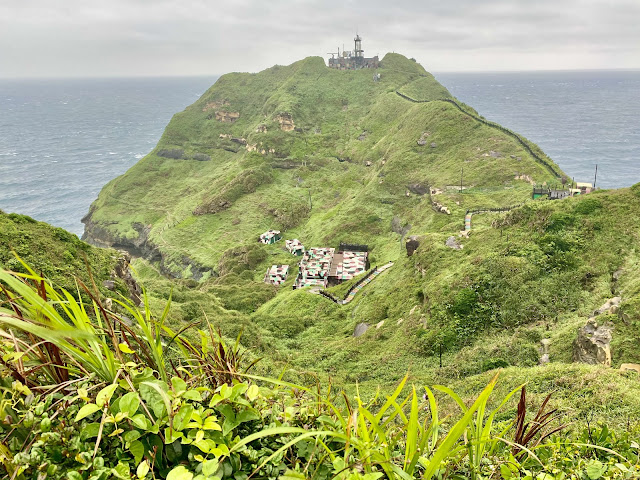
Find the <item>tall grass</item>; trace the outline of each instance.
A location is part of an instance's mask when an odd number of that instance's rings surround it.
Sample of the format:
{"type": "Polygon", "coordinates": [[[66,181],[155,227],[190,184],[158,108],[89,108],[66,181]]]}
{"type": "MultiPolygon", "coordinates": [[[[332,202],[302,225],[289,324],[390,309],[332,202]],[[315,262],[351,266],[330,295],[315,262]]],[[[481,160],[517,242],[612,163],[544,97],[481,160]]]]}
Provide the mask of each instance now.
{"type": "MultiPolygon", "coordinates": [[[[4,306],[0,303],[0,335],[13,340],[15,347],[14,358],[19,365],[29,361],[31,368],[13,368],[13,372],[23,376],[26,383],[33,374],[62,369],[77,376],[95,375],[104,382],[111,383],[116,379],[119,370],[126,361],[124,354],[132,354],[135,360],[154,369],[163,380],[168,381],[161,335],[163,323],[169,312],[170,300],[158,320],[152,319],[147,299],[145,294],[145,311],[141,312],[131,302],[115,300],[119,305],[132,316],[135,323],[131,326],[120,316],[106,309],[97,296],[78,280],[77,298],[65,289],[58,289],[23,263],[28,273],[17,273],[0,270],[0,283],[4,299],[4,306]],[[91,304],[87,307],[79,298],[81,288],[91,297],[91,304]],[[32,340],[31,345],[13,333],[14,328],[32,340]],[[43,351],[49,352],[48,356],[42,355],[43,351]]],[[[50,380],[60,382],[64,377],[49,375],[50,380]]]]}

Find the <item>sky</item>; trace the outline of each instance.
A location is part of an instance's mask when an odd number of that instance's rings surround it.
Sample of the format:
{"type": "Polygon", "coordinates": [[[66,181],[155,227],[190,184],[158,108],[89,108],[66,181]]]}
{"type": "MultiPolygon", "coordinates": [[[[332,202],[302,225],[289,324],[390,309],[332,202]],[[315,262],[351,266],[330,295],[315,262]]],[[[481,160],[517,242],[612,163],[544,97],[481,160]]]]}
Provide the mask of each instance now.
{"type": "Polygon", "coordinates": [[[338,48],[351,50],[356,30],[362,37],[365,56],[395,52],[414,58],[431,72],[596,69],[640,69],[640,0],[361,0],[168,0],[0,0],[0,77],[69,77],[214,75],[234,71],[258,71],[276,64],[285,65],[311,55],[327,57],[338,48]]]}

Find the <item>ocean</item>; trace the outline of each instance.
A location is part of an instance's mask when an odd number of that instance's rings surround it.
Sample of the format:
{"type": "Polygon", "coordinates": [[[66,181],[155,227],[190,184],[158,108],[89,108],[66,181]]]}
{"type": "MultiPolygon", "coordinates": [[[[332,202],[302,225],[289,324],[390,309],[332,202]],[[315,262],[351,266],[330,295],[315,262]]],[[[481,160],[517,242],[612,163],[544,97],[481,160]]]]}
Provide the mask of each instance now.
{"type": "Polygon", "coordinates": [[[596,165],[598,169],[596,186],[604,188],[620,188],[640,182],[640,71],[568,71],[564,72],[544,72],[436,74],[436,78],[457,98],[475,109],[483,116],[521,134],[541,147],[563,170],[577,181],[594,182],[596,165]]]}
{"type": "Polygon", "coordinates": [[[195,77],[189,78],[67,79],[43,80],[0,80],[0,210],[21,213],[63,228],[80,236],[85,228],[80,221],[103,186],[112,179],[122,174],[153,149],[173,114],[181,111],[200,97],[215,81],[218,77],[195,77]]]}
{"type": "MultiPolygon", "coordinates": [[[[0,210],[22,213],[81,235],[84,229],[80,221],[104,184],[123,173],[155,146],[172,115],[192,103],[215,82],[216,77],[195,77],[191,78],[156,78],[45,80],[0,80],[0,210]]],[[[580,72],[489,73],[439,73],[435,77],[462,101],[472,106],[482,115],[523,135],[539,145],[565,171],[579,181],[593,181],[596,163],[598,167],[598,186],[608,188],[627,186],[640,182],[640,71],[584,71],[580,72]]]]}

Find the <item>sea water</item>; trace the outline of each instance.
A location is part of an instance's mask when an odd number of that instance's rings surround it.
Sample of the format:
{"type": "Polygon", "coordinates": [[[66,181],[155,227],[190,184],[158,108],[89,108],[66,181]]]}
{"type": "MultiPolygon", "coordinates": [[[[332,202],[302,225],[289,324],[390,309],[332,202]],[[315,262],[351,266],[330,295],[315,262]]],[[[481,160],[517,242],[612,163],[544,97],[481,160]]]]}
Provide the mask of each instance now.
{"type": "MultiPolygon", "coordinates": [[[[26,214],[81,235],[84,228],[80,221],[103,186],[110,180],[123,173],[155,146],[171,116],[192,103],[214,83],[216,77],[160,78],[41,80],[0,80],[0,210],[26,214]]],[[[446,73],[436,74],[436,78],[462,101],[472,106],[482,115],[523,135],[539,145],[562,169],[578,181],[593,181],[596,163],[598,167],[597,186],[610,188],[628,186],[640,181],[640,72],[596,71],[592,72],[557,72],[458,74],[446,73]]]]}
{"type": "Polygon", "coordinates": [[[511,73],[435,74],[436,78],[458,99],[474,108],[483,116],[521,134],[538,145],[569,175],[577,181],[593,183],[596,178],[596,164],[598,168],[596,186],[604,188],[619,188],[640,182],[640,71],[569,71],[565,72],[525,72],[511,73]]]}
{"type": "Polygon", "coordinates": [[[158,78],[43,80],[0,80],[0,209],[6,212],[18,212],[66,229],[78,235],[82,234],[83,226],[80,221],[105,184],[123,173],[154,148],[171,117],[198,99],[215,81],[217,77],[195,77],[191,78],[158,78]]]}

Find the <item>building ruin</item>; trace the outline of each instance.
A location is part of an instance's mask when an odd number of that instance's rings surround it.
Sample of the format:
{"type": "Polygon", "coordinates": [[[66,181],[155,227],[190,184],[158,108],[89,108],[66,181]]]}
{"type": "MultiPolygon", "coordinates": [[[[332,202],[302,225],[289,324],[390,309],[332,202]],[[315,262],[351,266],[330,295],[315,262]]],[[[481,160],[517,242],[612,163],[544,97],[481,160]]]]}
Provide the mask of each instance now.
{"type": "Polygon", "coordinates": [[[379,58],[376,56],[369,58],[364,57],[364,51],[362,48],[362,38],[357,34],[354,39],[354,51],[342,51],[341,53],[339,47],[337,53],[329,53],[332,57],[328,61],[328,67],[340,70],[354,70],[366,68],[379,68],[379,58]]]}

